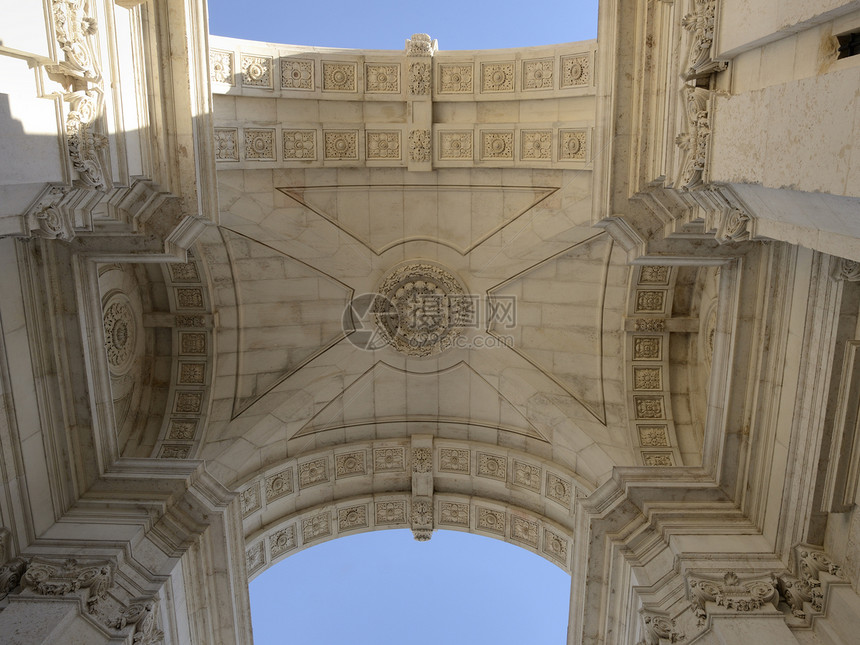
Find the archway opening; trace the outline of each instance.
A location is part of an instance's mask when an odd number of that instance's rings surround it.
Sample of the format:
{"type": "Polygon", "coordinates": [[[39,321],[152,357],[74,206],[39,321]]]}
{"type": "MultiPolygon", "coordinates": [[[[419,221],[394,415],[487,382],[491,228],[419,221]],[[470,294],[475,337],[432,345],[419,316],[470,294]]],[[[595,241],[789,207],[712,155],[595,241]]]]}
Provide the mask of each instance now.
{"type": "Polygon", "coordinates": [[[394,529],[345,536],[299,552],[271,567],[250,583],[251,605],[255,645],[273,645],[288,642],[311,642],[323,645],[350,643],[354,645],[437,645],[441,643],[566,643],[570,596],[570,574],[534,553],[499,540],[458,531],[436,530],[430,542],[415,542],[409,529],[394,529]]]}

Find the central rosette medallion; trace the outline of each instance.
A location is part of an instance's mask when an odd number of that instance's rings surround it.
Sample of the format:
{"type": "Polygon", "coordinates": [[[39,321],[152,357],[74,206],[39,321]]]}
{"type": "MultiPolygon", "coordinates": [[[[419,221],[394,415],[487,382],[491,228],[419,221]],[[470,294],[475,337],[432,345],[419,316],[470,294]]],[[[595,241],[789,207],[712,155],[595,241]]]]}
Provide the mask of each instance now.
{"type": "Polygon", "coordinates": [[[474,301],[466,293],[460,281],[448,270],[436,264],[424,261],[402,264],[388,273],[379,285],[373,305],[373,316],[380,333],[394,349],[409,356],[424,357],[439,354],[455,344],[463,329],[475,315],[474,301]]]}

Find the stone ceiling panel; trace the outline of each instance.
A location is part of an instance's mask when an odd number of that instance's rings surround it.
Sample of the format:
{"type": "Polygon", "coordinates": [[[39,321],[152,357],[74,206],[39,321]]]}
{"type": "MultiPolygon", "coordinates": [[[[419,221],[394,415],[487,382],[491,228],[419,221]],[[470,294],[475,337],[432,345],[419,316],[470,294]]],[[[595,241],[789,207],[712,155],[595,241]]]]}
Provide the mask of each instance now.
{"type": "Polygon", "coordinates": [[[352,290],[346,285],[314,268],[267,245],[225,229],[223,234],[230,259],[240,316],[237,353],[238,359],[234,416],[239,414],[275,385],[343,338],[345,334],[341,324],[341,314],[352,295],[352,290]]]}
{"type": "Polygon", "coordinates": [[[358,186],[310,186],[279,189],[286,194],[363,243],[377,255],[398,244],[414,240],[431,240],[450,247],[464,255],[552,194],[558,188],[537,186],[425,185],[362,185],[358,186]]]}
{"type": "Polygon", "coordinates": [[[377,362],[336,397],[324,405],[293,438],[341,428],[386,424],[401,424],[418,421],[489,428],[519,434],[546,441],[544,434],[512,403],[487,380],[463,361],[441,371],[418,373],[401,370],[383,362],[377,362]]]}

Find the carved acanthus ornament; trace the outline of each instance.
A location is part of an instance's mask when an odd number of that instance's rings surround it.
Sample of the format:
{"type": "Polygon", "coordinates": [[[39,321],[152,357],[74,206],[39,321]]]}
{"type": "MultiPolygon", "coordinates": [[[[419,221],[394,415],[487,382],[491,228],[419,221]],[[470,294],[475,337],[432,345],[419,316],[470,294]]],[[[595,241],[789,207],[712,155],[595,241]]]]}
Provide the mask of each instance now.
{"type": "Polygon", "coordinates": [[[418,96],[431,94],[431,70],[430,63],[423,60],[418,60],[409,64],[409,80],[408,85],[410,94],[418,96]]]}
{"type": "Polygon", "coordinates": [[[98,602],[106,598],[108,589],[113,585],[113,565],[106,560],[83,565],[73,558],[62,562],[56,562],[38,557],[34,557],[23,576],[21,583],[26,588],[40,595],[59,596],[86,590],[85,596],[87,608],[91,613],[95,612],[98,602]]]}
{"type": "Polygon", "coordinates": [[[664,643],[679,643],[686,640],[686,635],[677,629],[675,620],[663,615],[648,611],[642,610],[640,613],[642,624],[642,631],[643,639],[636,645],[660,645],[664,643]]]}
{"type": "Polygon", "coordinates": [[[27,561],[20,558],[15,558],[10,560],[0,567],[0,600],[6,597],[5,596],[19,585],[27,567],[27,561]]]}
{"type": "Polygon", "coordinates": [[[0,569],[0,600],[4,599],[9,592],[19,585],[27,566],[27,561],[21,558],[17,558],[9,559],[11,548],[11,534],[9,530],[4,527],[0,527],[0,562],[4,562],[0,569]]]}
{"type": "Polygon", "coordinates": [[[791,618],[789,624],[807,626],[811,624],[812,616],[824,614],[827,586],[831,584],[847,584],[840,567],[831,561],[827,555],[819,549],[799,544],[794,551],[795,573],[784,573],[777,578],[780,594],[791,610],[791,618]]]}
{"type": "Polygon", "coordinates": [[[64,210],[60,208],[60,204],[70,190],[67,186],[49,185],[35,202],[28,210],[25,217],[27,230],[31,235],[53,239],[59,239],[70,240],[75,236],[71,221],[64,210]]]}
{"type": "Polygon", "coordinates": [[[111,189],[110,181],[104,170],[105,166],[101,157],[102,152],[107,146],[107,138],[94,131],[94,124],[101,110],[101,93],[94,90],[83,92],[76,92],[66,96],[71,106],[66,118],[65,129],[70,157],[74,168],[84,184],[95,189],[105,191],[111,189]]]}
{"type": "Polygon", "coordinates": [[[100,73],[96,62],[95,49],[91,38],[97,31],[97,19],[91,14],[90,0],[53,0],[52,7],[55,36],[64,54],[64,62],[50,70],[90,81],[101,82],[100,73]]]}
{"type": "Polygon", "coordinates": [[[776,577],[772,574],[739,576],[733,570],[722,575],[702,574],[688,576],[689,597],[700,627],[705,626],[708,620],[709,604],[729,610],[741,613],[756,612],[769,606],[776,608],[778,600],[776,577]]]}
{"type": "Polygon", "coordinates": [[[90,0],[52,0],[52,11],[55,37],[63,54],[63,60],[55,65],[48,65],[44,68],[68,90],[62,97],[69,105],[64,127],[70,159],[73,167],[85,187],[107,192],[112,187],[103,151],[107,144],[107,138],[97,131],[97,122],[102,112],[103,79],[99,68],[96,41],[97,21],[92,12],[90,0]]]}
{"type": "Polygon", "coordinates": [[[860,262],[842,258],[834,260],[833,266],[831,273],[834,280],[842,280],[850,282],[856,282],[860,281],[860,262]]]}
{"type": "Polygon", "coordinates": [[[410,160],[414,162],[429,162],[431,159],[431,135],[430,130],[424,129],[416,129],[409,132],[410,155],[410,160]]]}
{"type": "Polygon", "coordinates": [[[716,0],[693,0],[693,11],[682,18],[681,24],[688,33],[688,67],[682,74],[683,80],[689,80],[706,77],[714,73],[722,71],[727,68],[728,63],[724,61],[716,61],[713,57],[713,48],[715,24],[716,0]]]}
{"type": "Polygon", "coordinates": [[[428,496],[422,496],[414,495],[412,501],[411,526],[414,537],[417,541],[426,541],[432,538],[433,527],[433,504],[432,499],[428,496]]]}
{"type": "Polygon", "coordinates": [[[739,208],[729,208],[723,212],[716,227],[716,239],[719,243],[736,242],[747,240],[751,237],[750,225],[752,220],[748,214],[739,208]]]}
{"type": "Polygon", "coordinates": [[[158,601],[154,599],[135,599],[128,607],[120,609],[117,615],[104,621],[107,626],[117,630],[122,630],[129,626],[134,626],[132,641],[134,645],[153,645],[163,641],[163,632],[157,626],[158,601]]]}
{"type": "Polygon", "coordinates": [[[707,164],[711,130],[710,118],[711,112],[711,91],[705,88],[690,86],[684,86],[683,91],[687,131],[677,136],[675,141],[680,153],[680,158],[678,168],[678,176],[675,187],[690,190],[701,186],[706,180],[705,173],[707,164]]]}
{"type": "Polygon", "coordinates": [[[428,34],[419,33],[413,35],[406,42],[406,54],[409,56],[425,56],[430,57],[438,50],[438,44],[436,40],[431,38],[428,34]]]}

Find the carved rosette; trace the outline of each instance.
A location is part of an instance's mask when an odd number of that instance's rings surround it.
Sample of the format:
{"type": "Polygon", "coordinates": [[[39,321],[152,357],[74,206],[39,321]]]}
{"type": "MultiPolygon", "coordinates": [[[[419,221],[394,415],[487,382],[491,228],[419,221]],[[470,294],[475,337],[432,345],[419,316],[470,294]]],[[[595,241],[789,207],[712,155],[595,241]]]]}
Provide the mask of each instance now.
{"type": "Polygon", "coordinates": [[[94,612],[99,601],[107,598],[107,592],[113,583],[113,565],[107,561],[101,561],[83,564],[74,559],[69,559],[63,562],[53,561],[34,556],[22,579],[23,587],[39,595],[60,596],[86,590],[85,600],[89,611],[94,612]]]}
{"type": "Polygon", "coordinates": [[[130,301],[124,294],[117,293],[105,303],[103,313],[105,336],[105,345],[110,370],[112,375],[117,376],[127,373],[131,367],[134,359],[137,340],[137,328],[135,318],[130,301]]]}
{"type": "Polygon", "coordinates": [[[107,138],[94,131],[95,122],[101,110],[101,93],[96,90],[69,93],[66,98],[70,105],[70,110],[66,117],[65,131],[69,153],[73,167],[77,172],[82,184],[105,192],[111,188],[110,176],[105,171],[106,165],[102,157],[102,151],[107,147],[107,138]]]}
{"type": "Polygon", "coordinates": [[[716,0],[693,0],[693,10],[682,18],[681,24],[688,33],[688,67],[682,74],[683,80],[691,80],[706,77],[716,72],[726,70],[728,62],[713,60],[713,45],[715,29],[715,18],[716,0]]]}
{"type": "Polygon", "coordinates": [[[440,353],[452,346],[462,330],[463,321],[470,319],[472,301],[465,296],[464,289],[458,279],[446,269],[433,264],[420,262],[401,265],[387,275],[379,286],[373,307],[375,321],[383,337],[396,350],[409,356],[424,357],[440,353]]]}
{"type": "Polygon", "coordinates": [[[756,612],[767,608],[769,604],[774,610],[778,603],[777,582],[774,574],[738,576],[733,570],[721,575],[688,575],[688,586],[689,596],[700,628],[706,625],[708,618],[708,607],[709,603],[722,608],[740,613],[756,612]]]}
{"type": "Polygon", "coordinates": [[[683,189],[690,190],[698,187],[704,183],[709,149],[711,129],[710,124],[710,114],[711,92],[705,88],[689,86],[685,86],[683,90],[685,111],[688,131],[677,137],[675,142],[681,153],[678,179],[675,185],[683,189]]]}

